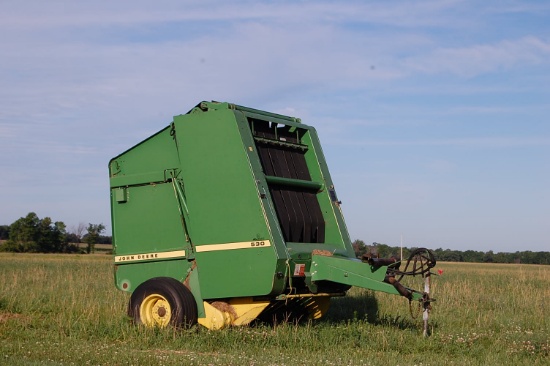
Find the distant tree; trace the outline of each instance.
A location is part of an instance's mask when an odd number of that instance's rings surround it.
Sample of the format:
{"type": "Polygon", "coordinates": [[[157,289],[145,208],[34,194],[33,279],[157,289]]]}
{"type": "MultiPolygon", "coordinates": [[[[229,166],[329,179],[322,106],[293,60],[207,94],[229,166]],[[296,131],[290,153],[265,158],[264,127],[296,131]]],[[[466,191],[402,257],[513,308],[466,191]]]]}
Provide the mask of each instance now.
{"type": "MultiPolygon", "coordinates": [[[[401,248],[397,246],[390,246],[386,244],[374,242],[373,241],[372,245],[367,247],[367,252],[374,257],[385,258],[394,258],[399,259],[401,255],[401,248]]],[[[403,258],[406,259],[409,257],[410,250],[406,248],[403,248],[403,258]]]]}
{"type": "Polygon", "coordinates": [[[41,252],[46,253],[65,252],[67,248],[66,229],[64,222],[52,222],[51,218],[47,217],[40,219],[33,211],[25,217],[19,219],[10,225],[9,230],[9,239],[4,249],[8,251],[21,252],[41,252]]]}
{"type": "Polygon", "coordinates": [[[550,252],[537,252],[538,256],[538,264],[544,264],[549,265],[550,263],[550,252]]]}
{"type": "Polygon", "coordinates": [[[45,218],[41,220],[39,226],[39,230],[41,237],[38,242],[39,243],[40,251],[54,253],[59,252],[63,252],[65,247],[67,243],[66,236],[66,225],[62,222],[58,222],[52,223],[52,221],[49,217],[45,217],[45,218]]]}
{"type": "Polygon", "coordinates": [[[494,254],[492,250],[486,252],[483,257],[482,260],[484,263],[490,263],[494,262],[494,254]]]}
{"type": "Polygon", "coordinates": [[[402,259],[405,260],[407,260],[410,256],[412,252],[413,251],[419,248],[417,247],[410,247],[412,248],[403,247],[403,255],[402,259]]]}
{"type": "Polygon", "coordinates": [[[67,235],[67,241],[70,243],[77,244],[81,242],[81,241],[74,233],[70,232],[68,232],[67,235]]]}
{"type": "Polygon", "coordinates": [[[443,261],[460,262],[464,261],[463,254],[463,253],[459,251],[455,251],[448,249],[442,250],[444,249],[439,248],[434,251],[435,256],[438,260],[443,261]]]}
{"type": "Polygon", "coordinates": [[[365,241],[359,240],[357,239],[352,242],[352,246],[354,250],[355,254],[356,257],[359,258],[363,256],[367,251],[368,249],[364,242],[365,241]]]}
{"type": "Polygon", "coordinates": [[[514,263],[515,258],[516,259],[515,255],[510,253],[498,252],[493,255],[493,262],[496,263],[514,263]]]}
{"type": "MultiPolygon", "coordinates": [[[[457,262],[498,263],[548,264],[550,264],[550,252],[538,252],[526,251],[511,253],[501,252],[495,253],[491,250],[487,252],[468,250],[462,251],[438,248],[432,251],[438,261],[457,262]]],[[[386,258],[394,257],[399,259],[401,248],[399,247],[375,242],[363,249],[364,242],[358,239],[351,243],[357,256],[367,253],[375,257],[386,258]]],[[[403,260],[407,260],[415,247],[407,248],[403,247],[403,260]]]]}
{"type": "Polygon", "coordinates": [[[378,243],[374,243],[372,244],[376,246],[376,251],[378,256],[381,258],[388,258],[392,257],[399,258],[399,252],[401,250],[397,247],[392,247],[386,244],[378,243]]]}
{"type": "Polygon", "coordinates": [[[98,244],[112,244],[112,236],[104,235],[100,235],[99,237],[98,244]]]}
{"type": "Polygon", "coordinates": [[[81,243],[85,232],[86,232],[86,224],[82,222],[81,222],[76,226],[72,226],[67,234],[68,240],[71,243],[81,243]]]}
{"type": "Polygon", "coordinates": [[[463,258],[465,262],[482,262],[484,254],[483,252],[479,251],[468,250],[464,252],[463,253],[463,258]]]}
{"type": "Polygon", "coordinates": [[[7,225],[0,225],[0,240],[8,240],[9,238],[9,226],[7,225]]]}
{"type": "Polygon", "coordinates": [[[96,252],[95,251],[95,244],[99,243],[99,241],[101,234],[105,229],[105,226],[102,224],[92,224],[90,223],[87,228],[87,233],[85,236],[85,241],[87,244],[87,252],[88,254],[96,252]]]}

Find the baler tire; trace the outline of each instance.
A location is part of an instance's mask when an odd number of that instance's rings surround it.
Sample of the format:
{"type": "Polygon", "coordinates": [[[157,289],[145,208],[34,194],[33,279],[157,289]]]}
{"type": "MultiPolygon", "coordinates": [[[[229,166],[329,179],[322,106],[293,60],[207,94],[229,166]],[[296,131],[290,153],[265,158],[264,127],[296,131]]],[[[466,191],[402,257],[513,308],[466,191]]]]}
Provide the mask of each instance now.
{"type": "Polygon", "coordinates": [[[158,327],[163,328],[168,326],[172,326],[176,328],[189,328],[197,323],[197,306],[191,291],[180,282],[173,278],[167,277],[157,277],[140,284],[132,294],[129,303],[128,310],[128,314],[136,324],[142,324],[148,327],[158,327]]]}

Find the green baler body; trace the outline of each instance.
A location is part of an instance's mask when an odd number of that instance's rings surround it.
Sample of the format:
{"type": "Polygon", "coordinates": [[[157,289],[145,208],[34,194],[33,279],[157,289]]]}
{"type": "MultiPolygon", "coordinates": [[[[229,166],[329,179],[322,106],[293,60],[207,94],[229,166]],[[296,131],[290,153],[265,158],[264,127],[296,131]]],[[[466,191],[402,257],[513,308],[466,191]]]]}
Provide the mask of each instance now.
{"type": "Polygon", "coordinates": [[[200,314],[202,301],[243,297],[280,298],[291,291],[302,293],[341,293],[355,285],[398,294],[393,286],[383,282],[386,267],[374,268],[356,259],[316,131],[297,119],[225,103],[203,102],[184,115],[175,116],[171,125],[109,161],[115,266],[115,283],[119,289],[131,292],[142,283],[154,277],[172,277],[187,283],[196,298],[200,314]]]}

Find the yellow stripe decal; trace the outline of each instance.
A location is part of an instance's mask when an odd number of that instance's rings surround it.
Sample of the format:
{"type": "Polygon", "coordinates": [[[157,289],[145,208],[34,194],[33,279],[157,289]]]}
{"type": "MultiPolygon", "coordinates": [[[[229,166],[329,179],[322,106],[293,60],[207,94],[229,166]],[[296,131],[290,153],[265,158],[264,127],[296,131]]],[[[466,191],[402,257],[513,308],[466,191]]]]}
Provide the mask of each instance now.
{"type": "Polygon", "coordinates": [[[117,263],[128,262],[145,261],[163,259],[176,258],[181,257],[185,257],[186,253],[185,250],[177,250],[179,251],[159,252],[146,253],[123,255],[119,256],[115,256],[115,262],[117,263]]]}
{"type": "Polygon", "coordinates": [[[201,252],[218,251],[225,250],[244,249],[255,248],[270,247],[271,245],[270,240],[262,240],[258,241],[254,241],[242,242],[219,244],[208,244],[197,246],[195,248],[196,252],[201,252]]]}

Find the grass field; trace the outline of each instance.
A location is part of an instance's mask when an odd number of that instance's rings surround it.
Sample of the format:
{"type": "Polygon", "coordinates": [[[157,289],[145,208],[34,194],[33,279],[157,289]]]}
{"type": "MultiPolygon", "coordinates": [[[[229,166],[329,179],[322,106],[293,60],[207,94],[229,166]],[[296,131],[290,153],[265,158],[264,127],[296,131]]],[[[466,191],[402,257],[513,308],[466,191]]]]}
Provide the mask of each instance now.
{"type": "Polygon", "coordinates": [[[211,331],[198,327],[183,331],[148,329],[133,326],[125,316],[128,295],[116,290],[113,284],[111,255],[52,255],[0,253],[0,365],[319,365],[550,365],[550,266],[440,263],[437,268],[444,270],[442,276],[434,278],[432,291],[437,299],[431,316],[432,336],[423,339],[421,319],[411,319],[408,303],[404,298],[353,288],[347,297],[334,299],[327,317],[315,323],[266,325],[211,331]]]}

